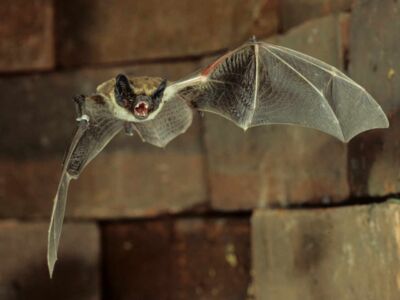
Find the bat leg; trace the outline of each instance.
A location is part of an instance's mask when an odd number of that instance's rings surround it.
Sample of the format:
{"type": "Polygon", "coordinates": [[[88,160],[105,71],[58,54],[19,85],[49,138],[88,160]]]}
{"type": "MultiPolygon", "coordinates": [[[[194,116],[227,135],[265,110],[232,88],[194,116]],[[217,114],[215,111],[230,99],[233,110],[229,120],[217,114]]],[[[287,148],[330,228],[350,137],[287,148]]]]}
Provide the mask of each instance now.
{"type": "Polygon", "coordinates": [[[73,99],[75,103],[77,115],[77,120],[79,123],[83,122],[88,123],[89,121],[89,117],[86,113],[85,108],[85,102],[86,96],[84,95],[78,95],[73,98],[73,99]]]}
{"type": "Polygon", "coordinates": [[[134,134],[134,125],[130,122],[124,122],[124,130],[125,134],[129,136],[133,136],[134,134]]]}

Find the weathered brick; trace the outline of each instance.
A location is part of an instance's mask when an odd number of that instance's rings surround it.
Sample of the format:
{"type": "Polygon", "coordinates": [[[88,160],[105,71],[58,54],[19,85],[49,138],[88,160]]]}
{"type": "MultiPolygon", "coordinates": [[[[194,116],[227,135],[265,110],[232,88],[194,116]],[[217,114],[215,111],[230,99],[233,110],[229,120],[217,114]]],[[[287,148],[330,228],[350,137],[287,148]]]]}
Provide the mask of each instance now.
{"type": "Polygon", "coordinates": [[[64,227],[59,256],[53,279],[49,278],[46,260],[47,232],[48,224],[40,222],[27,222],[1,221],[0,226],[0,263],[1,267],[0,278],[0,298],[9,300],[26,299],[34,300],[39,299],[88,299],[92,300],[101,299],[99,257],[99,233],[97,227],[92,224],[66,224],[64,227]]]}
{"type": "MultiPolygon", "coordinates": [[[[122,71],[121,69],[99,69],[28,76],[19,76],[1,79],[2,103],[8,109],[2,111],[0,122],[2,138],[0,142],[0,204],[0,217],[49,216],[61,169],[61,164],[64,151],[71,138],[75,125],[74,106],[71,100],[71,95],[93,92],[96,85],[122,71]]],[[[207,199],[206,192],[203,157],[199,123],[196,117],[194,123],[187,133],[179,137],[163,150],[141,142],[138,136],[128,137],[121,134],[107,148],[83,173],[80,179],[71,185],[67,215],[85,217],[112,217],[140,215],[150,215],[164,211],[177,211],[201,204],[207,199]]],[[[144,65],[125,68],[126,73],[139,74],[158,75],[173,79],[193,71],[196,67],[196,63],[178,63],[174,64],[144,65]]]]}
{"type": "Polygon", "coordinates": [[[276,0],[233,1],[227,2],[217,0],[197,1],[187,1],[183,0],[165,1],[152,0],[146,1],[114,1],[112,5],[103,1],[85,1],[59,1],[57,6],[58,38],[57,42],[58,60],[62,65],[75,65],[105,63],[169,57],[197,55],[222,49],[245,41],[253,34],[264,36],[276,32],[278,24],[276,0]]]}
{"type": "Polygon", "coordinates": [[[105,289],[107,299],[220,299],[245,299],[250,279],[250,255],[249,224],[247,219],[210,219],[206,220],[198,219],[183,219],[174,221],[170,220],[142,221],[120,224],[110,224],[105,226],[105,266],[106,270],[105,279],[106,284],[105,289]]]}
{"type": "Polygon", "coordinates": [[[374,133],[360,136],[349,144],[349,171],[352,193],[356,195],[384,195],[392,193],[398,193],[400,189],[399,171],[400,165],[400,147],[398,141],[400,130],[400,40],[394,37],[400,30],[400,2],[384,0],[382,1],[357,1],[353,13],[351,23],[350,62],[349,69],[350,75],[366,88],[381,105],[389,117],[390,125],[389,129],[375,131],[374,133]]]}
{"type": "Polygon", "coordinates": [[[316,18],[324,16],[331,14],[350,10],[354,0],[282,0],[280,3],[280,11],[281,27],[283,31],[285,31],[310,19],[316,18]]]}
{"type": "Polygon", "coordinates": [[[294,49],[310,55],[339,68],[344,71],[345,56],[348,46],[348,35],[350,19],[351,19],[349,14],[341,13],[343,14],[333,15],[306,22],[300,26],[293,28],[283,35],[275,35],[266,41],[269,42],[294,49]]]}
{"type": "Polygon", "coordinates": [[[177,222],[174,233],[176,242],[173,247],[175,254],[174,264],[178,266],[179,270],[175,275],[177,281],[184,285],[185,289],[178,289],[173,299],[208,299],[213,298],[234,300],[235,299],[245,299],[250,281],[250,229],[248,220],[234,219],[235,220],[221,219],[217,220],[192,220],[177,222]]]}
{"type": "Polygon", "coordinates": [[[172,223],[169,221],[138,221],[130,223],[104,225],[103,229],[104,265],[105,270],[104,279],[105,299],[130,299],[134,298],[141,299],[167,299],[171,289],[176,288],[169,285],[171,277],[170,273],[175,268],[171,268],[169,259],[171,256],[171,233],[172,223]]]}
{"type": "MultiPolygon", "coordinates": [[[[347,181],[347,155],[346,146],[339,141],[329,136],[314,130],[290,126],[264,126],[252,128],[245,133],[232,123],[217,116],[209,114],[205,119],[205,138],[208,156],[208,168],[210,176],[211,202],[214,208],[221,209],[245,209],[268,206],[282,206],[301,203],[327,203],[333,201],[341,201],[349,195],[349,189],[347,181]]],[[[344,44],[342,37],[343,27],[348,21],[348,15],[327,17],[306,23],[282,36],[278,36],[268,40],[312,55],[340,68],[343,68],[344,44]]]]}
{"type": "Polygon", "coordinates": [[[49,0],[36,0],[32,1],[16,0],[3,0],[0,7],[0,72],[32,70],[43,70],[52,68],[54,66],[53,31],[53,1],[49,0]]]}
{"type": "Polygon", "coordinates": [[[324,209],[300,210],[271,210],[257,211],[252,218],[252,267],[254,271],[255,292],[257,300],[268,299],[280,300],[305,299],[344,300],[363,299],[367,300],[384,299],[400,299],[400,204],[387,202],[383,204],[324,209]]]}
{"type": "MultiPolygon", "coordinates": [[[[259,0],[253,2],[252,13],[253,24],[249,33],[259,38],[264,38],[277,33],[279,25],[280,20],[279,19],[279,0],[259,0]]],[[[240,26],[236,24],[232,26],[240,26]]],[[[250,37],[245,37],[246,40],[250,37]]]]}

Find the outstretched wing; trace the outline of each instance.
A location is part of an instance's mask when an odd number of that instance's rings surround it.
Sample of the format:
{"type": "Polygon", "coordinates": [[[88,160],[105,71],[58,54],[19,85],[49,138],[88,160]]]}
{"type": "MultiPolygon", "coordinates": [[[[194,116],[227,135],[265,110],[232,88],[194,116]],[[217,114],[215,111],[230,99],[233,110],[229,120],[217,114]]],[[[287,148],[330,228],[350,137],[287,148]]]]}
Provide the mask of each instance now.
{"type": "Polygon", "coordinates": [[[68,149],[67,154],[63,163],[63,168],[61,177],[56,195],[54,199],[53,207],[48,235],[48,251],[47,256],[49,271],[51,277],[57,257],[57,253],[61,232],[65,211],[69,183],[71,179],[77,179],[85,167],[108,143],[123,127],[123,122],[113,118],[109,111],[108,104],[100,95],[84,98],[80,98],[79,109],[79,116],[78,120],[79,124],[72,141],[68,149]]]}
{"type": "Polygon", "coordinates": [[[250,42],[228,53],[197,74],[187,79],[179,81],[167,87],[166,94],[177,95],[189,102],[200,111],[215,113],[231,120],[244,129],[260,125],[275,124],[290,124],[313,128],[334,136],[342,141],[346,142],[356,135],[364,131],[376,128],[385,128],[389,125],[386,116],[380,107],[367,91],[337,69],[316,59],[290,49],[261,42],[250,42]]]}

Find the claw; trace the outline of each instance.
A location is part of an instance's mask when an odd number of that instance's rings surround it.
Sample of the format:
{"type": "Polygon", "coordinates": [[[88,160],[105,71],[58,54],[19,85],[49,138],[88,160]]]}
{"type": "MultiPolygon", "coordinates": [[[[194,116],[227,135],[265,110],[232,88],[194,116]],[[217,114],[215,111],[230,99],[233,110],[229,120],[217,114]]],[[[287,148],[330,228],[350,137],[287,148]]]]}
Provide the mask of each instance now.
{"type": "Polygon", "coordinates": [[[90,119],[88,115],[84,114],[81,115],[81,116],[76,119],[76,121],[80,122],[83,121],[87,123],[89,123],[90,119]]]}
{"type": "Polygon", "coordinates": [[[73,101],[74,99],[77,115],[77,119],[75,119],[79,122],[83,121],[87,123],[88,123],[90,119],[88,115],[85,112],[85,108],[84,104],[85,102],[86,96],[82,95],[78,95],[73,98],[73,101]]]}
{"type": "Polygon", "coordinates": [[[82,94],[78,95],[77,95],[73,97],[73,99],[78,105],[82,105],[84,103],[86,96],[82,94]]]}
{"type": "Polygon", "coordinates": [[[76,120],[79,124],[79,126],[85,126],[86,129],[88,125],[89,126],[90,117],[85,113],[85,102],[86,96],[82,95],[78,95],[73,98],[73,99],[75,103],[76,113],[77,111],[77,116],[76,120]]]}
{"type": "Polygon", "coordinates": [[[256,43],[257,41],[256,37],[254,34],[249,40],[250,43],[256,43]]]}
{"type": "Polygon", "coordinates": [[[74,97],[76,113],[78,117],[76,119],[79,123],[84,122],[87,124],[88,124],[90,119],[88,115],[85,112],[85,102],[86,96],[84,95],[78,95],[74,97]]]}

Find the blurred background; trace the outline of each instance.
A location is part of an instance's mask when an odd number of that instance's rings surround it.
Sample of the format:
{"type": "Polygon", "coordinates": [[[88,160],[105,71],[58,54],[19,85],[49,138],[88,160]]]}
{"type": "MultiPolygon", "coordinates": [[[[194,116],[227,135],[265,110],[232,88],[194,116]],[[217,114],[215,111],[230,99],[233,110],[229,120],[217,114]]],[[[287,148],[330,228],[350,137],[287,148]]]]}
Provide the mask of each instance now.
{"type": "Polygon", "coordinates": [[[2,0],[0,7],[0,210],[0,299],[171,299],[285,299],[400,299],[400,209],[396,199],[400,191],[400,38],[400,1],[392,0],[214,0],[192,1],[179,0],[115,1],[85,0],[2,0]],[[73,95],[93,93],[97,85],[121,72],[128,74],[158,76],[174,80],[193,72],[217,56],[249,39],[254,34],[259,39],[293,48],[321,59],[345,71],[373,95],[389,116],[392,128],[363,133],[346,145],[325,134],[309,129],[281,126],[258,127],[244,133],[232,123],[212,115],[197,116],[189,131],[161,149],[142,143],[138,137],[118,136],[71,186],[65,225],[53,280],[49,280],[46,262],[47,229],[53,200],[61,171],[62,157],[76,127],[73,95]]]}

